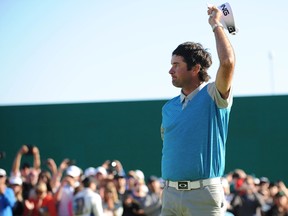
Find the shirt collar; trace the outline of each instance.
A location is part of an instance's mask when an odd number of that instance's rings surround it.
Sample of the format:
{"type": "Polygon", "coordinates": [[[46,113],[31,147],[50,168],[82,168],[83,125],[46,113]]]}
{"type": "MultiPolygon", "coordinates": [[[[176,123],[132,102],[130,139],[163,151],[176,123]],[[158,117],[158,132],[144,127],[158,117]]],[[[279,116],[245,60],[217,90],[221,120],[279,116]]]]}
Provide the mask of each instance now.
{"type": "Polygon", "coordinates": [[[193,97],[208,83],[203,82],[201,85],[188,95],[186,96],[182,91],[181,89],[180,98],[180,102],[183,103],[186,98],[188,101],[192,100],[193,97]]]}

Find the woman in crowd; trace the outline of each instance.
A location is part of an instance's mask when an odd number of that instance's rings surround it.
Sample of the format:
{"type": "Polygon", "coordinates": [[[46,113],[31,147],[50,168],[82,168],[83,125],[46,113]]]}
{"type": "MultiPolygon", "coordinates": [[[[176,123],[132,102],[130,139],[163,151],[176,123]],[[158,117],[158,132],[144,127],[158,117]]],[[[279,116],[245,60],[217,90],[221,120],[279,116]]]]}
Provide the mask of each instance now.
{"type": "Polygon", "coordinates": [[[105,187],[104,194],[103,206],[104,214],[106,216],[122,216],[123,210],[122,202],[118,199],[118,196],[116,187],[113,181],[108,181],[105,187]]]}
{"type": "Polygon", "coordinates": [[[46,215],[53,216],[57,216],[56,205],[52,195],[48,193],[46,184],[43,182],[39,182],[35,187],[36,197],[33,197],[25,201],[25,207],[24,216],[37,216],[46,215]]]}

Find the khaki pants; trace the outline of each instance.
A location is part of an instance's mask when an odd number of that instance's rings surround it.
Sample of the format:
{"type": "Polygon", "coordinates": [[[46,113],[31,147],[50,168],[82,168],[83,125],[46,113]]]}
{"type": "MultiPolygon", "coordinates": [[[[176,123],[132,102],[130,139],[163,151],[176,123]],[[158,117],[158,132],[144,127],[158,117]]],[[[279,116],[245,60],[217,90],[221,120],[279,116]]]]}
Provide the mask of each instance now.
{"type": "Polygon", "coordinates": [[[183,191],[175,189],[175,188],[166,186],[163,191],[162,198],[162,209],[161,216],[223,216],[225,210],[224,206],[225,204],[225,200],[223,188],[221,184],[215,184],[207,186],[201,188],[187,191],[183,190],[183,191]]]}

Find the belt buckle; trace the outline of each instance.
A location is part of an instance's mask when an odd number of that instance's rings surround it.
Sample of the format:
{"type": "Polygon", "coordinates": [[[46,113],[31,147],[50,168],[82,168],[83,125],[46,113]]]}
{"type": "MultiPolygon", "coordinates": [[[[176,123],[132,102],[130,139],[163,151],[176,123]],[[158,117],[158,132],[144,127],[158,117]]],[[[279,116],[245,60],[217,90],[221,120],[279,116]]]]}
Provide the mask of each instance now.
{"type": "Polygon", "coordinates": [[[177,186],[177,190],[190,190],[189,185],[189,181],[178,181],[180,182],[176,182],[178,183],[177,186]]]}

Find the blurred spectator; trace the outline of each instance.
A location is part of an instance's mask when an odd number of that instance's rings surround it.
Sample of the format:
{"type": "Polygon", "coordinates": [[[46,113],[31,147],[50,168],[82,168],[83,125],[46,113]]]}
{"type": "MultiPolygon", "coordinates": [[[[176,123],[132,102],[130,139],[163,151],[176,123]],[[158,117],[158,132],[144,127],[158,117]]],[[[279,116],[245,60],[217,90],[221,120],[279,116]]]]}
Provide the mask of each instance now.
{"type": "Polygon", "coordinates": [[[127,177],[123,172],[116,175],[115,174],[114,180],[115,184],[118,194],[120,200],[122,200],[123,210],[123,216],[128,216],[143,215],[143,210],[140,206],[140,203],[134,199],[133,194],[132,194],[136,184],[138,183],[137,177],[134,170],[129,170],[127,177]]]}
{"type": "Polygon", "coordinates": [[[282,191],[281,191],[277,193],[274,198],[274,203],[270,210],[264,215],[266,216],[288,216],[288,199],[286,194],[282,191]]]}
{"type": "MultiPolygon", "coordinates": [[[[51,180],[51,174],[47,171],[41,171],[39,175],[38,174],[38,179],[36,184],[42,183],[46,184],[47,189],[47,193],[51,194],[50,195],[54,194],[52,193],[51,180]]],[[[29,194],[29,198],[35,197],[37,196],[35,187],[31,189],[29,194]]]]}
{"type": "Polygon", "coordinates": [[[104,166],[105,170],[106,168],[107,174],[106,178],[111,179],[113,179],[115,175],[119,174],[121,175],[125,175],[125,172],[121,163],[119,160],[115,160],[111,161],[110,160],[106,160],[102,165],[103,168],[104,166]]]}
{"type": "Polygon", "coordinates": [[[6,176],[6,172],[5,170],[0,168],[0,215],[3,216],[12,216],[12,209],[15,203],[15,198],[14,193],[12,189],[7,187],[6,184],[7,177],[6,176]]]}
{"type": "Polygon", "coordinates": [[[105,187],[104,194],[103,205],[104,215],[107,216],[122,216],[123,210],[123,208],[121,200],[119,200],[117,190],[115,185],[113,181],[108,181],[105,187]]]}
{"type": "MultiPolygon", "coordinates": [[[[232,209],[231,202],[234,196],[234,194],[230,192],[230,185],[227,179],[227,176],[222,178],[222,184],[224,192],[225,200],[226,202],[224,206],[224,210],[225,214],[223,215],[228,216],[233,216],[235,215],[231,213],[232,209]]],[[[228,178],[229,180],[229,175],[228,178]]]]}
{"type": "Polygon", "coordinates": [[[123,212],[122,216],[139,216],[144,215],[144,213],[143,209],[141,209],[140,205],[133,197],[131,193],[126,193],[123,198],[124,199],[123,204],[123,212]]]}
{"type": "Polygon", "coordinates": [[[55,216],[57,215],[56,204],[54,200],[52,195],[48,193],[46,184],[44,182],[40,182],[35,186],[36,196],[27,200],[25,200],[25,210],[23,215],[26,216],[40,216],[44,215],[55,216]]]}
{"type": "Polygon", "coordinates": [[[145,215],[150,216],[160,216],[162,206],[161,199],[162,190],[159,177],[154,176],[150,176],[148,179],[147,185],[149,190],[145,198],[144,205],[144,209],[145,215]]]}
{"type": "Polygon", "coordinates": [[[264,206],[264,201],[262,197],[258,192],[256,189],[254,182],[254,178],[251,176],[247,176],[244,181],[241,185],[239,189],[237,194],[236,194],[231,202],[232,210],[233,214],[236,216],[261,216],[262,212],[261,211],[263,204],[264,206]]]}
{"type": "Polygon", "coordinates": [[[269,188],[270,182],[268,178],[266,177],[263,177],[259,178],[259,186],[258,184],[259,189],[258,190],[261,195],[262,195],[265,202],[265,203],[268,202],[268,201],[270,197],[270,193],[269,188]]]}
{"type": "Polygon", "coordinates": [[[145,199],[148,192],[148,187],[146,186],[144,178],[145,178],[144,173],[140,170],[130,170],[128,173],[127,178],[127,182],[126,186],[127,186],[123,201],[124,212],[123,213],[124,216],[135,215],[145,215],[144,212],[145,199]]]}
{"type": "Polygon", "coordinates": [[[40,171],[41,163],[39,150],[37,146],[27,145],[23,145],[18,151],[14,159],[13,165],[12,166],[11,175],[14,176],[21,176],[23,179],[23,181],[27,180],[25,178],[30,174],[30,170],[31,168],[28,163],[24,163],[21,169],[21,173],[20,170],[20,166],[22,158],[23,155],[32,156],[33,156],[33,166],[32,168],[39,173],[40,171]]]}
{"type": "Polygon", "coordinates": [[[138,213],[141,215],[145,215],[144,210],[145,204],[145,200],[148,193],[148,188],[145,183],[145,182],[142,178],[138,178],[138,176],[135,185],[135,186],[132,191],[132,196],[135,201],[139,204],[139,208],[138,213]]]}
{"type": "Polygon", "coordinates": [[[265,203],[263,207],[262,208],[263,213],[267,212],[271,208],[274,203],[274,198],[276,194],[277,194],[279,190],[278,191],[278,186],[273,183],[271,183],[267,177],[261,177],[259,180],[258,190],[259,192],[262,196],[265,203]]]}
{"type": "Polygon", "coordinates": [[[41,179],[46,182],[47,182],[48,190],[48,191],[52,191],[50,192],[55,193],[59,185],[57,185],[57,172],[58,172],[56,163],[55,162],[52,158],[48,158],[45,162],[45,164],[48,168],[50,171],[51,172],[46,171],[41,174],[40,175],[40,179],[41,179]]]}
{"type": "Polygon", "coordinates": [[[230,189],[231,193],[238,193],[239,188],[241,187],[243,183],[245,178],[246,178],[246,174],[244,170],[240,169],[235,169],[232,174],[232,180],[230,185],[230,189]]]}
{"type": "Polygon", "coordinates": [[[282,191],[287,197],[288,195],[288,190],[286,186],[283,181],[278,181],[279,192],[280,191],[282,191]]]}
{"type": "Polygon", "coordinates": [[[134,170],[130,170],[128,173],[127,180],[127,192],[133,193],[131,192],[134,190],[135,184],[136,186],[138,179],[137,181],[137,177],[134,170]]]}
{"type": "MultiPolygon", "coordinates": [[[[57,170],[56,162],[51,158],[42,161],[42,165],[48,166],[48,171],[40,169],[40,154],[39,149],[35,146],[23,145],[18,151],[13,162],[10,179],[7,179],[5,170],[0,169],[0,215],[11,215],[11,207],[14,216],[31,214],[34,215],[47,215],[50,210],[52,215],[56,215],[54,211],[57,206],[58,216],[89,215],[94,211],[99,212],[94,214],[105,215],[122,216],[159,216],[161,207],[161,196],[163,184],[157,176],[150,176],[145,184],[145,175],[140,169],[130,170],[126,176],[123,166],[119,160],[107,161],[97,168],[89,167],[84,172],[78,167],[69,159],[64,159],[57,170]],[[25,162],[20,166],[23,156],[33,156],[33,167],[25,162]],[[53,195],[54,201],[49,201],[53,195]],[[94,202],[87,201],[91,198],[94,202]],[[84,181],[82,177],[86,177],[84,181]]],[[[255,178],[246,174],[244,170],[240,169],[235,169],[222,178],[222,183],[227,204],[225,215],[244,216],[287,216],[288,206],[288,190],[282,181],[273,183],[266,177],[255,178]]]]}
{"type": "Polygon", "coordinates": [[[99,193],[102,199],[104,199],[104,191],[105,187],[108,174],[106,168],[102,167],[104,166],[100,166],[96,168],[96,176],[95,176],[97,184],[97,190],[99,193]]]}
{"type": "Polygon", "coordinates": [[[22,194],[22,181],[21,177],[15,176],[13,176],[9,178],[9,188],[10,186],[13,190],[15,197],[16,201],[13,207],[13,216],[22,216],[24,212],[24,202],[22,194]]]}
{"type": "Polygon", "coordinates": [[[114,183],[116,187],[118,195],[119,200],[123,201],[122,202],[122,204],[124,200],[124,196],[127,191],[126,190],[126,185],[127,183],[125,175],[119,174],[117,174],[114,178],[114,183]]]}
{"type": "Polygon", "coordinates": [[[58,170],[57,177],[59,180],[62,176],[62,174],[65,169],[66,171],[66,175],[61,181],[61,182],[60,186],[55,194],[55,198],[57,202],[58,208],[58,215],[72,216],[73,214],[73,209],[72,205],[74,192],[76,187],[80,186],[79,180],[80,182],[80,177],[82,172],[80,168],[74,165],[69,166],[69,163],[70,164],[68,159],[65,159],[60,165],[58,170]]]}
{"type": "Polygon", "coordinates": [[[269,189],[270,201],[271,199],[270,203],[274,202],[273,201],[273,199],[279,191],[279,188],[277,183],[270,183],[269,185],[269,189]]]}
{"type": "Polygon", "coordinates": [[[82,183],[83,183],[84,189],[76,194],[73,199],[73,211],[75,216],[88,216],[92,215],[97,216],[101,216],[103,215],[103,211],[102,202],[100,195],[95,192],[97,185],[95,178],[93,176],[89,176],[84,179],[82,183]]]}
{"type": "Polygon", "coordinates": [[[35,198],[35,194],[33,190],[38,181],[39,173],[33,167],[32,169],[31,167],[30,172],[23,183],[22,187],[23,189],[23,197],[25,200],[34,196],[35,198]]]}
{"type": "Polygon", "coordinates": [[[49,171],[41,171],[38,177],[38,183],[42,182],[46,184],[48,192],[50,192],[52,195],[51,179],[51,175],[49,171]]]}
{"type": "Polygon", "coordinates": [[[28,199],[30,195],[30,192],[36,184],[38,180],[38,176],[41,170],[40,167],[41,165],[40,154],[39,150],[37,146],[27,145],[23,145],[18,151],[14,159],[11,172],[11,176],[18,176],[22,178],[23,182],[22,186],[23,190],[23,197],[24,199],[28,199]],[[26,162],[22,167],[20,172],[20,166],[22,158],[23,155],[32,156],[33,156],[33,167],[30,167],[26,162]]]}

